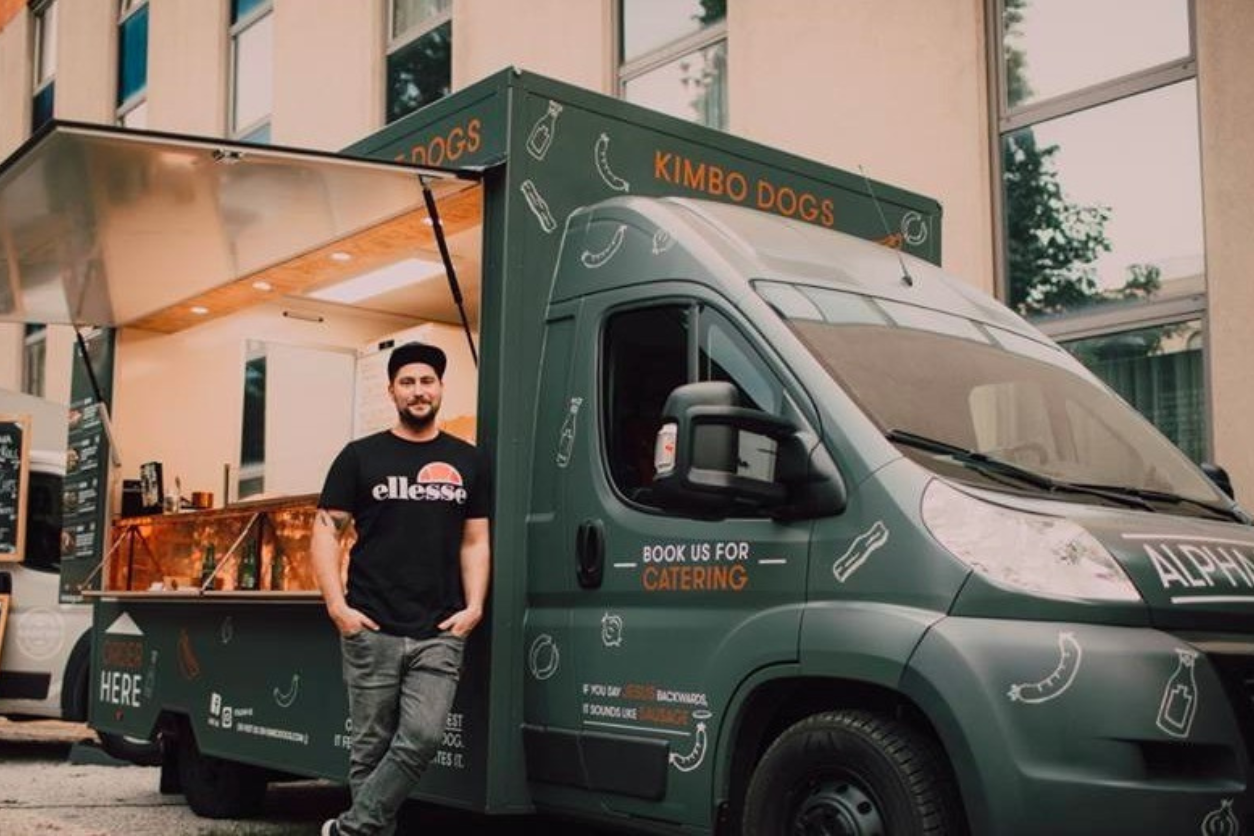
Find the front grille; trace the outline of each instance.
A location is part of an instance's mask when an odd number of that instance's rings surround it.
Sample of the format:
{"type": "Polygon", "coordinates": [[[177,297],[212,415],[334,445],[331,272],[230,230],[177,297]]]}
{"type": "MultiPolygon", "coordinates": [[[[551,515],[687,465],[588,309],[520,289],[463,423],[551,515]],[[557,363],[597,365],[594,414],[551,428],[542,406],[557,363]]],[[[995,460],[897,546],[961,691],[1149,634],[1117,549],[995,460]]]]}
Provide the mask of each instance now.
{"type": "Polygon", "coordinates": [[[1239,724],[1248,757],[1254,758],[1254,655],[1208,651],[1207,657],[1220,677],[1239,724]]]}

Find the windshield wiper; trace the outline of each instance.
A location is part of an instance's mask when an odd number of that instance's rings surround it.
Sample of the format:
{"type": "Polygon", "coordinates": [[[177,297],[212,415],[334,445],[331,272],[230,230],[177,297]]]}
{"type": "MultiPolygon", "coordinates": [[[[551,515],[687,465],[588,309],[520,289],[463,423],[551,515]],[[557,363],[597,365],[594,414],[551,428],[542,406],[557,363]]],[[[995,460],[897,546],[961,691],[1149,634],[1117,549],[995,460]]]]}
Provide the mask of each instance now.
{"type": "Polygon", "coordinates": [[[1047,492],[1063,492],[1095,496],[1127,507],[1150,511],[1156,511],[1145,499],[1130,492],[1117,489],[1108,489],[1104,486],[1076,484],[1054,478],[994,457],[936,439],[899,429],[891,429],[885,435],[890,441],[930,452],[948,456],[965,465],[986,473],[1009,477],[1047,492]]]}
{"type": "Polygon", "coordinates": [[[1246,522],[1241,514],[1235,510],[1201,500],[1166,491],[1128,486],[1122,486],[1090,484],[1084,484],[1079,487],[1090,488],[1095,488],[1127,495],[1151,502],[1158,502],[1175,505],[1189,505],[1195,507],[1236,522],[1246,522]]]}

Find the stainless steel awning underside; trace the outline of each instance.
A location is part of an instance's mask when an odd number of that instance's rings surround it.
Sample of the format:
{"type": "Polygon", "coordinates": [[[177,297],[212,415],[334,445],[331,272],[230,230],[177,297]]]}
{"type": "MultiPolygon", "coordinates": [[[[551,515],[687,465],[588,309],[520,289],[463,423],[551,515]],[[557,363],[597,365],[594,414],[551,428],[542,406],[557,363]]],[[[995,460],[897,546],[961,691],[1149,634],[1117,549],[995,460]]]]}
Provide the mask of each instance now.
{"type": "Polygon", "coordinates": [[[474,179],[464,173],[356,159],[333,154],[252,146],[223,141],[60,123],[35,136],[0,166],[0,321],[115,326],[131,324],[151,314],[423,206],[422,179],[430,186],[438,200],[474,187],[474,179]]]}

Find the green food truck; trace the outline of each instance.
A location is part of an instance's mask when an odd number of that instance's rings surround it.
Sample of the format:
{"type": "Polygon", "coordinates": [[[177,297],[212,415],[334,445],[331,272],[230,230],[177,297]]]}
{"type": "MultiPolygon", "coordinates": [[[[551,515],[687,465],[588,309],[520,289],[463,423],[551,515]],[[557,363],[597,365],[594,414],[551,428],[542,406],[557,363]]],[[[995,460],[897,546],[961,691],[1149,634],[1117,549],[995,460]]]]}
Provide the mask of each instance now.
{"type": "MultiPolygon", "coordinates": [[[[0,270],[13,290],[6,319],[34,318],[37,301],[59,287],[63,321],[159,330],[197,300],[238,298],[261,281],[292,293],[328,251],[402,238],[394,252],[439,251],[449,274],[430,310],[478,360],[448,386],[476,390],[472,434],[494,461],[493,576],[488,622],[476,632],[443,745],[417,797],[489,814],[548,813],[649,832],[775,834],[1236,834],[1254,817],[1250,754],[1254,746],[1254,534],[1244,510],[1150,425],[1058,346],[997,302],[940,270],[940,205],[922,196],[512,69],[457,92],[336,155],[65,124],[38,135],[0,169],[0,270]],[[201,225],[237,257],[215,272],[195,253],[201,225]],[[146,258],[189,268],[147,282],[146,258]]],[[[345,779],[349,731],[337,640],[306,568],[311,495],[117,519],[94,593],[92,726],[108,733],[163,742],[163,781],[206,817],[257,811],[268,781],[306,775],[345,779]]]]}

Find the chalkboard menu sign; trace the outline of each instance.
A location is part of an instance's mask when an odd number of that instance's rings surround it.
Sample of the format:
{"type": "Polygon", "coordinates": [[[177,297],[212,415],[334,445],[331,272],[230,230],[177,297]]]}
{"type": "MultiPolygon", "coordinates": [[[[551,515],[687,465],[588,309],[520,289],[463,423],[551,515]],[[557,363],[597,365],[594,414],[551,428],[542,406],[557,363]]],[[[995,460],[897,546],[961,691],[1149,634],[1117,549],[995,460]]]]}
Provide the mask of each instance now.
{"type": "Polygon", "coordinates": [[[24,557],[24,546],[27,494],[28,452],[30,433],[29,416],[6,415],[0,414],[0,561],[21,561],[24,557]]]}
{"type": "MultiPolygon", "coordinates": [[[[61,577],[61,603],[70,603],[82,600],[83,587],[102,560],[107,532],[107,505],[110,464],[109,440],[105,427],[105,411],[96,398],[82,353],[76,350],[72,377],[68,419],[66,476],[64,481],[61,577]]],[[[104,403],[111,401],[113,375],[114,333],[113,329],[94,329],[83,335],[104,403]]]]}

